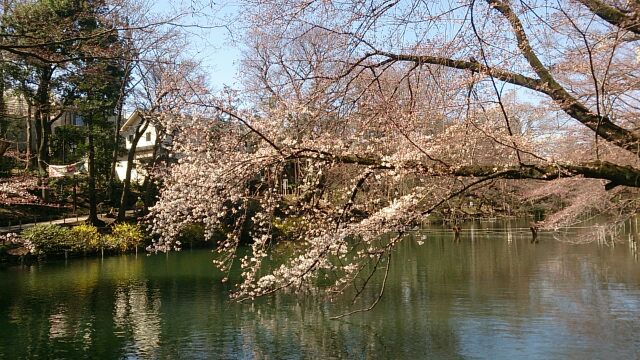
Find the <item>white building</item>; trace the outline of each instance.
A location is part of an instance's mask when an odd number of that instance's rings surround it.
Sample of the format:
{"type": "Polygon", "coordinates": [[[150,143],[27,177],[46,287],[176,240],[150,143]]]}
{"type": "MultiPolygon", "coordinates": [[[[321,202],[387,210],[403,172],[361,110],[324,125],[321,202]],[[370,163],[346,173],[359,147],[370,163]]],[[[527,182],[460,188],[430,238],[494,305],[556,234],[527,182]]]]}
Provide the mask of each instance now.
{"type": "MultiPolygon", "coordinates": [[[[138,141],[136,148],[134,158],[134,162],[131,173],[131,181],[139,184],[143,182],[146,174],[142,165],[143,161],[152,159],[155,144],[158,134],[156,128],[151,121],[138,141]]],[[[120,131],[121,135],[125,140],[125,146],[128,152],[131,149],[136,130],[143,119],[141,113],[137,110],[130,115],[122,126],[120,131]]],[[[126,155],[118,161],[116,165],[116,170],[118,178],[122,181],[125,179],[127,166],[127,155],[126,155]]]]}

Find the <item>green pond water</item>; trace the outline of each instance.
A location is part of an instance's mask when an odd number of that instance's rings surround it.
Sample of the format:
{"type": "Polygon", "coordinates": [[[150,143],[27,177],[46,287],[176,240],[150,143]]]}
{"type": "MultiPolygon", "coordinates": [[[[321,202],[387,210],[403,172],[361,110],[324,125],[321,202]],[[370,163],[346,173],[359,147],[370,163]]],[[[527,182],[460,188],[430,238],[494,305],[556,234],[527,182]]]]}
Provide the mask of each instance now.
{"type": "MultiPolygon", "coordinates": [[[[299,296],[280,294],[245,304],[228,301],[230,286],[220,283],[221,275],[213,269],[210,250],[186,250],[178,253],[65,260],[25,266],[0,266],[0,359],[109,359],[134,358],[187,359],[321,359],[336,358],[359,359],[485,358],[492,359],[635,359],[640,358],[640,268],[635,251],[627,243],[574,245],[566,241],[584,241],[584,229],[561,235],[542,232],[539,244],[530,244],[530,234],[523,222],[465,224],[460,243],[454,243],[452,232],[435,227],[409,235],[394,254],[385,293],[374,310],[334,321],[328,318],[369,304],[377,297],[382,277],[378,277],[354,306],[350,294],[330,300],[316,295],[299,296]]],[[[637,232],[630,222],[617,236],[623,240],[637,232]]]]}

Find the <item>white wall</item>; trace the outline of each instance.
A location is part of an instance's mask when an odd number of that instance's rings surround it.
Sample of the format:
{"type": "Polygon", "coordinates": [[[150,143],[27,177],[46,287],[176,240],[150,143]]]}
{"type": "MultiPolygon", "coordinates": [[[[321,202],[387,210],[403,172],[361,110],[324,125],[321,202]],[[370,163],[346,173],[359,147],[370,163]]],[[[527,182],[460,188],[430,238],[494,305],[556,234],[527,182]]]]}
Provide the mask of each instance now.
{"type": "MultiPolygon", "coordinates": [[[[142,149],[155,146],[155,143],[157,134],[155,127],[151,124],[149,124],[146,129],[142,136],[138,141],[136,149],[142,149]]],[[[122,136],[126,139],[125,145],[126,149],[130,149],[132,145],[131,139],[133,138],[135,131],[135,127],[130,127],[127,131],[122,133],[122,136]]]]}
{"type": "MultiPolygon", "coordinates": [[[[116,172],[119,180],[123,182],[126,176],[127,160],[119,160],[116,165],[116,172]]],[[[144,174],[138,173],[137,168],[135,160],[131,172],[131,182],[134,183],[142,184],[144,180],[144,174]]]]}

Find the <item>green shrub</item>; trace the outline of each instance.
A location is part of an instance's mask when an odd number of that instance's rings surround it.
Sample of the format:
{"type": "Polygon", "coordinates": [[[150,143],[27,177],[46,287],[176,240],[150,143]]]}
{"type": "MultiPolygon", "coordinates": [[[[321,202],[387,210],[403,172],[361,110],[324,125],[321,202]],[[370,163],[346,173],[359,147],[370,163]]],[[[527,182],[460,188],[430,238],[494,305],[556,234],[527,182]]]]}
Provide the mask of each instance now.
{"type": "Polygon", "coordinates": [[[73,250],[81,252],[90,251],[88,252],[99,250],[101,242],[101,238],[97,228],[92,225],[83,224],[83,225],[74,226],[70,231],[70,235],[72,243],[73,250]]]}
{"type": "Polygon", "coordinates": [[[70,234],[70,229],[55,225],[36,225],[23,231],[21,237],[29,241],[33,244],[33,248],[32,253],[37,255],[48,254],[59,254],[68,251],[72,251],[74,247],[74,242],[70,234]]]}
{"type": "Polygon", "coordinates": [[[227,233],[224,229],[224,225],[217,225],[213,230],[205,231],[205,226],[201,223],[192,223],[182,227],[176,239],[177,240],[176,244],[181,244],[184,246],[188,245],[200,247],[205,246],[209,247],[214,246],[225,239],[227,233]]]}
{"type": "Polygon", "coordinates": [[[112,228],[111,234],[105,236],[104,239],[105,246],[110,249],[123,252],[141,245],[144,240],[144,235],[139,225],[135,224],[119,223],[112,228]]]}
{"type": "Polygon", "coordinates": [[[193,224],[189,224],[185,226],[181,229],[177,239],[182,242],[180,243],[185,243],[193,241],[196,242],[205,242],[205,234],[204,225],[197,223],[193,224]]]}
{"type": "Polygon", "coordinates": [[[282,219],[277,219],[273,221],[273,224],[275,231],[276,238],[277,237],[289,240],[294,239],[297,235],[301,233],[307,225],[306,221],[300,217],[290,217],[282,219]]]}

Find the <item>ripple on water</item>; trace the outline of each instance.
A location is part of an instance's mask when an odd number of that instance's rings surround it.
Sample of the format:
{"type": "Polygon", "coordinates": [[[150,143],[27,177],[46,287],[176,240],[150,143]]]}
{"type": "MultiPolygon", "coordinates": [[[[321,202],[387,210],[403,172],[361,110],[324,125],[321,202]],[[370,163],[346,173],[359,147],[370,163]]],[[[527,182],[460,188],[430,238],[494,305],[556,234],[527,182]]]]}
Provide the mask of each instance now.
{"type": "MultiPolygon", "coordinates": [[[[331,321],[327,318],[352,308],[349,295],[328,300],[314,296],[300,297],[279,295],[247,304],[230,303],[227,298],[229,289],[220,285],[211,267],[211,253],[195,251],[156,257],[113,257],[97,263],[89,259],[80,264],[44,264],[35,269],[0,271],[0,283],[6,290],[0,296],[0,356],[11,354],[11,358],[82,358],[99,349],[97,357],[112,358],[421,358],[429,356],[437,358],[639,358],[640,310],[640,265],[629,259],[624,247],[609,251],[587,246],[562,246],[550,242],[533,245],[515,238],[510,242],[492,232],[490,237],[455,244],[428,238],[420,248],[404,241],[396,253],[383,298],[373,311],[358,314],[340,321],[331,321]]],[[[356,306],[367,306],[378,296],[381,277],[374,277],[356,306]]]]}

